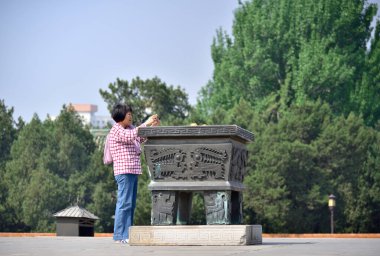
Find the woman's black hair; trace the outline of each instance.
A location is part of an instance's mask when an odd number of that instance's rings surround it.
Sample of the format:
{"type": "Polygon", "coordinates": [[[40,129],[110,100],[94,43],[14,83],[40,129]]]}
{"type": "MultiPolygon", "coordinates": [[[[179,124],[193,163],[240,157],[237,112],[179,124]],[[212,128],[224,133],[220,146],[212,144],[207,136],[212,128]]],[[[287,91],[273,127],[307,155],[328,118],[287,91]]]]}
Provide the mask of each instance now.
{"type": "Polygon", "coordinates": [[[132,107],[126,104],[118,103],[113,106],[113,107],[111,115],[114,121],[116,122],[120,122],[124,120],[127,113],[130,112],[132,113],[132,107]]]}

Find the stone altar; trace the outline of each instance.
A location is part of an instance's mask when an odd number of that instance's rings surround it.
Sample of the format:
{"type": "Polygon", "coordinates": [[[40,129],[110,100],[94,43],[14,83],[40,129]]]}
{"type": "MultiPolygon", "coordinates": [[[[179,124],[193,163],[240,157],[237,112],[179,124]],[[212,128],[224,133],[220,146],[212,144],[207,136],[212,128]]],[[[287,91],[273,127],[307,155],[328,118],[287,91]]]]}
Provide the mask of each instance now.
{"type": "MultiPolygon", "coordinates": [[[[240,225],[243,218],[242,213],[243,193],[244,187],[243,182],[246,169],[248,154],[246,144],[254,140],[254,134],[236,125],[211,125],[209,126],[175,126],[147,127],[139,128],[137,135],[148,138],[144,146],[144,153],[149,169],[151,181],[148,187],[152,194],[152,200],[151,227],[145,227],[131,226],[130,245],[147,244],[162,245],[166,244],[211,245],[219,245],[221,240],[217,239],[213,242],[212,237],[224,236],[229,238],[232,233],[235,240],[232,244],[240,245],[245,244],[261,244],[261,236],[262,230],[260,225],[240,225]],[[200,192],[204,198],[205,211],[207,226],[186,226],[190,222],[192,198],[194,192],[200,192]],[[224,228],[219,224],[228,224],[229,228],[224,228]],[[174,239],[172,243],[168,242],[168,237],[174,239]],[[203,243],[198,242],[208,237],[203,243]],[[180,238],[176,240],[176,233],[180,238]]],[[[223,242],[222,244],[231,244],[223,242]]]]}
{"type": "Polygon", "coordinates": [[[151,182],[148,187],[152,192],[152,212],[151,221],[152,225],[163,225],[188,224],[190,220],[192,197],[192,192],[201,192],[204,196],[206,220],[208,224],[240,224],[242,220],[242,192],[244,188],[243,182],[248,153],[245,145],[254,139],[254,134],[235,125],[216,125],[214,126],[183,126],[149,127],[139,128],[139,136],[149,138],[144,147],[144,154],[149,167],[151,182]]]}

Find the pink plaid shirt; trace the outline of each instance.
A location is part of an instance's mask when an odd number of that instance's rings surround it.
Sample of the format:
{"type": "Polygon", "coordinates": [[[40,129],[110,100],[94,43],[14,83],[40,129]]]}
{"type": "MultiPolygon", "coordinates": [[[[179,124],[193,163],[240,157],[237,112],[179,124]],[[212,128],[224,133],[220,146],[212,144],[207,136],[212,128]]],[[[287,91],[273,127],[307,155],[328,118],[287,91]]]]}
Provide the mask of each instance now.
{"type": "MultiPolygon", "coordinates": [[[[141,151],[140,144],[144,142],[147,139],[137,136],[137,128],[133,126],[128,127],[124,129],[119,123],[115,123],[111,129],[109,133],[109,141],[110,151],[112,156],[113,162],[114,175],[125,174],[142,174],[140,158],[141,151]]],[[[147,125],[143,124],[138,127],[144,127],[147,125]]]]}

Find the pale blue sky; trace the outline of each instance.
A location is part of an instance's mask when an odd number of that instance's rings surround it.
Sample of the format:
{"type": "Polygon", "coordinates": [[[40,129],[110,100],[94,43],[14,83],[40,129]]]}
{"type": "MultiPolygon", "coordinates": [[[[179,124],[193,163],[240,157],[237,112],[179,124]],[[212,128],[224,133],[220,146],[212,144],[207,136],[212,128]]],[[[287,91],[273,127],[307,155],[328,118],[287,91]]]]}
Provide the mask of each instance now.
{"type": "MultiPolygon", "coordinates": [[[[104,89],[118,77],[128,81],[137,76],[146,79],[156,76],[168,85],[181,86],[189,95],[189,102],[194,105],[196,101],[197,93],[212,76],[213,64],[211,59],[210,46],[218,28],[222,28],[231,34],[234,12],[238,5],[238,0],[51,0],[0,0],[0,99],[4,99],[6,105],[15,109],[14,118],[21,116],[29,122],[34,112],[43,120],[47,114],[57,115],[63,104],[74,103],[89,103],[98,105],[98,115],[107,115],[106,106],[98,92],[100,88],[104,89]]],[[[370,0],[378,4],[380,0],[370,0]]]]}
{"type": "Polygon", "coordinates": [[[14,119],[21,115],[28,122],[36,112],[42,120],[48,114],[57,116],[63,104],[72,103],[89,103],[98,105],[98,115],[107,114],[106,106],[98,92],[100,88],[106,89],[109,83],[115,81],[117,77],[130,81],[134,77],[139,76],[143,79],[158,77],[168,85],[181,86],[189,95],[190,104],[195,104],[198,90],[212,77],[213,65],[211,58],[210,46],[218,28],[222,28],[231,34],[234,12],[238,5],[237,0],[60,0],[0,0],[0,99],[4,99],[6,105],[15,109],[14,119]]]}

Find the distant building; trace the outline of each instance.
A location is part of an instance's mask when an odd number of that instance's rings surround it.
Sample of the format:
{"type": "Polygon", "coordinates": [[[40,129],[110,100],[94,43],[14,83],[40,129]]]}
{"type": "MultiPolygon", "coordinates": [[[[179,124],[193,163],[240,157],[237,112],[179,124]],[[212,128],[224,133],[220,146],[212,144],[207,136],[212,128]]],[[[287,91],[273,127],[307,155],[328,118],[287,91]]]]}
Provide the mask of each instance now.
{"type": "Polygon", "coordinates": [[[97,105],[89,104],[71,104],[71,105],[76,112],[82,117],[83,122],[85,125],[89,125],[94,128],[103,128],[107,126],[107,124],[113,124],[113,121],[114,122],[110,116],[98,116],[94,114],[96,113],[98,109],[97,105]]]}

